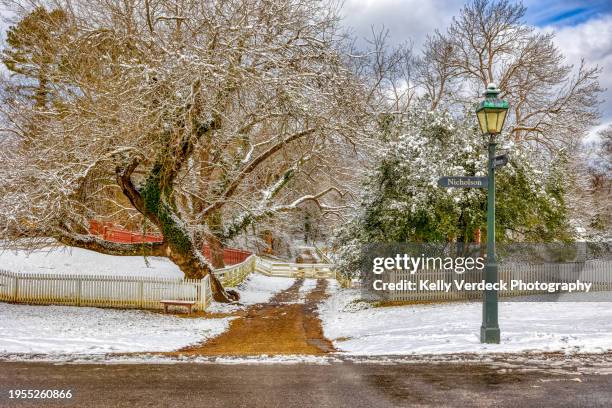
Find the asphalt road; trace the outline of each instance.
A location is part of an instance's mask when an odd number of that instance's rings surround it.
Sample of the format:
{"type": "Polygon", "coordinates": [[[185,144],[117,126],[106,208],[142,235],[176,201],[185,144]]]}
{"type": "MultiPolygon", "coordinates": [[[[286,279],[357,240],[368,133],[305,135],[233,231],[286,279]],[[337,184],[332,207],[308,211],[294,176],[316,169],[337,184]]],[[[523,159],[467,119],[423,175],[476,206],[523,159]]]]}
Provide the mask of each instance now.
{"type": "Polygon", "coordinates": [[[88,407],[362,407],[458,406],[533,407],[608,407],[612,405],[612,375],[577,375],[524,371],[509,372],[479,364],[434,364],[416,363],[392,365],[345,362],[325,365],[287,364],[222,365],[189,363],[171,364],[114,364],[102,365],[0,362],[0,407],[39,407],[62,406],[88,407]],[[73,396],[71,400],[17,400],[8,398],[10,389],[71,389],[73,396]]]}

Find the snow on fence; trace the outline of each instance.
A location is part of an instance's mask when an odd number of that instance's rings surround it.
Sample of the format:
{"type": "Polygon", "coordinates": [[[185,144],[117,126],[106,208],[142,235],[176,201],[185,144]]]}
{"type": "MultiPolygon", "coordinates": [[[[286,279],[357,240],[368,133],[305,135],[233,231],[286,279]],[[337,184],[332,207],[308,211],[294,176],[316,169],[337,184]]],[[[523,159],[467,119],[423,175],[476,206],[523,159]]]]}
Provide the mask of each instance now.
{"type": "Polygon", "coordinates": [[[256,268],[257,272],[267,276],[275,276],[299,278],[335,278],[336,275],[332,264],[317,264],[295,263],[280,262],[263,258],[257,258],[256,268]]]}
{"type": "Polygon", "coordinates": [[[84,306],[153,309],[161,309],[160,299],[172,299],[196,302],[194,310],[204,310],[212,299],[209,276],[200,280],[187,279],[133,277],[77,275],[44,274],[34,273],[17,273],[0,270],[0,301],[35,304],[54,304],[84,306]]]}
{"type": "Polygon", "coordinates": [[[224,286],[229,287],[233,287],[239,284],[251,273],[255,271],[257,260],[257,256],[251,254],[247,259],[238,264],[223,268],[217,269],[214,272],[215,276],[219,279],[224,286]]]}
{"type": "MultiPolygon", "coordinates": [[[[209,276],[200,280],[192,279],[110,276],[50,274],[32,273],[19,273],[0,270],[0,301],[35,304],[53,304],[85,306],[151,309],[161,309],[160,300],[167,299],[196,302],[194,310],[205,310],[212,300],[209,276]]],[[[251,255],[241,263],[213,271],[225,286],[235,286],[242,282],[249,274],[255,271],[257,256],[251,255]]]]}
{"type": "MultiPolygon", "coordinates": [[[[612,261],[606,260],[595,260],[582,263],[547,264],[500,264],[499,269],[499,281],[509,282],[513,280],[521,280],[525,282],[574,282],[578,280],[593,284],[589,291],[612,291],[612,261]]],[[[451,283],[455,280],[464,280],[468,282],[481,282],[484,278],[484,270],[467,272],[463,274],[458,274],[451,270],[430,270],[426,271],[419,271],[414,274],[403,271],[397,271],[382,275],[384,282],[400,282],[404,280],[417,282],[417,290],[398,290],[386,292],[386,298],[393,301],[443,301],[473,299],[481,297],[481,291],[474,291],[458,290],[454,284],[448,292],[423,290],[418,288],[419,281],[428,280],[434,283],[438,280],[451,283]]],[[[512,290],[498,292],[500,297],[523,296],[548,293],[544,291],[535,291],[516,288],[512,290]]]]}

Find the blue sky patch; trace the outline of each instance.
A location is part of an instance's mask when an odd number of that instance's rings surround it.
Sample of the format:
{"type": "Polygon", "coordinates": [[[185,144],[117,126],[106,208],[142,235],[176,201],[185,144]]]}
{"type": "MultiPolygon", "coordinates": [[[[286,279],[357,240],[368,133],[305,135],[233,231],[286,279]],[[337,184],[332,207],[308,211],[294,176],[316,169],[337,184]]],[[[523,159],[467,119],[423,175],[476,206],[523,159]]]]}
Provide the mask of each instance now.
{"type": "Polygon", "coordinates": [[[526,17],[529,23],[539,26],[547,26],[551,25],[560,26],[573,26],[584,22],[592,18],[612,13],[612,1],[608,0],[580,1],[572,0],[528,0],[524,2],[528,9],[526,17]]]}

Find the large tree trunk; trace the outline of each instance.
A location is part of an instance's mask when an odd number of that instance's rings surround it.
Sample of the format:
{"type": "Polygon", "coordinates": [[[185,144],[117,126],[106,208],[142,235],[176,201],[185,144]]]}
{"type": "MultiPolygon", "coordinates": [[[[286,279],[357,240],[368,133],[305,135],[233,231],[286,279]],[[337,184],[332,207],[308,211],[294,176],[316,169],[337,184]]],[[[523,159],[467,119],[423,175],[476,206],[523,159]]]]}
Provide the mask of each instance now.
{"type": "Polygon", "coordinates": [[[117,182],[134,207],[156,226],[163,234],[166,247],[166,256],[178,266],[188,279],[200,279],[209,274],[214,299],[221,302],[228,302],[239,299],[237,293],[225,291],[222,285],[212,272],[212,267],[206,260],[194,243],[194,239],[187,229],[175,208],[175,204],[172,199],[171,186],[164,176],[162,164],[155,164],[144,185],[138,190],[131,181],[131,174],[139,163],[139,159],[134,158],[127,166],[117,168],[117,182]]]}
{"type": "Polygon", "coordinates": [[[184,109],[189,109],[190,127],[185,128],[183,123],[182,131],[175,133],[170,132],[161,136],[167,140],[160,152],[144,184],[136,189],[130,177],[143,158],[138,156],[132,156],[128,162],[116,168],[116,179],[123,192],[134,207],[157,227],[163,234],[168,256],[183,272],[187,278],[200,279],[209,274],[214,299],[223,302],[238,300],[237,292],[227,292],[212,272],[212,267],[195,245],[193,236],[187,229],[179,214],[174,194],[174,181],[183,166],[192,154],[195,143],[203,137],[209,137],[217,125],[214,120],[207,123],[200,122],[201,86],[198,80],[192,86],[193,100],[184,109]]]}
{"type": "Polygon", "coordinates": [[[219,281],[212,272],[212,268],[195,245],[193,238],[186,228],[177,213],[166,200],[169,195],[163,194],[159,179],[154,170],[140,192],[144,206],[142,213],[159,228],[163,235],[168,249],[168,256],[185,274],[186,278],[200,279],[209,274],[215,300],[225,302],[238,299],[233,295],[226,292],[219,281]]]}
{"type": "Polygon", "coordinates": [[[207,223],[211,232],[211,234],[207,237],[207,241],[210,251],[210,259],[214,268],[221,268],[225,267],[224,256],[224,245],[219,236],[222,232],[222,219],[220,210],[215,210],[207,219],[207,223]]]}
{"type": "Polygon", "coordinates": [[[212,271],[212,269],[203,257],[203,255],[194,247],[188,250],[181,246],[183,244],[173,240],[167,240],[168,247],[167,254],[168,258],[174,262],[183,272],[187,278],[196,279],[202,279],[204,276],[209,275],[214,299],[220,302],[227,302],[239,299],[234,292],[227,292],[223,287],[212,271]]]}

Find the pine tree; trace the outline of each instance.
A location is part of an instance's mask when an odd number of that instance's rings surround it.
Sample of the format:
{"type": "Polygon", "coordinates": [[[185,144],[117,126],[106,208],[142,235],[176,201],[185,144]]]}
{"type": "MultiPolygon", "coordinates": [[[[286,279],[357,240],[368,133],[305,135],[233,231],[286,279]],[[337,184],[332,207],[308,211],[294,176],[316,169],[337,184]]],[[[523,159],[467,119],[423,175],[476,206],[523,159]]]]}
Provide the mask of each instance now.
{"type": "Polygon", "coordinates": [[[6,46],[1,55],[2,61],[11,73],[19,77],[19,85],[17,90],[23,93],[33,101],[35,108],[44,109],[49,100],[54,73],[62,63],[57,45],[66,41],[69,32],[66,13],[59,9],[48,11],[42,7],[38,7],[18,22],[15,26],[11,26],[7,32],[6,46]]]}

